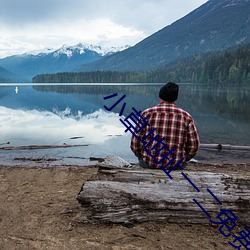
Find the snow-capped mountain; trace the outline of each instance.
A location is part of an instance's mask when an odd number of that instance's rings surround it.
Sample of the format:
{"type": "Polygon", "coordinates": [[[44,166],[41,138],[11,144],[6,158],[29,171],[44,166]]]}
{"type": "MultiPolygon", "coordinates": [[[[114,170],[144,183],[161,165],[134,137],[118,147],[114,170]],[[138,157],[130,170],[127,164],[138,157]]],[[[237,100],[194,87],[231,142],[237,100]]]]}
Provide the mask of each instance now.
{"type": "Polygon", "coordinates": [[[32,77],[38,74],[48,73],[65,72],[71,71],[77,67],[84,64],[88,63],[93,62],[101,58],[123,50],[129,47],[129,46],[107,48],[107,47],[91,45],[87,44],[80,43],[73,46],[64,45],[60,48],[55,50],[50,48],[47,48],[41,51],[34,51],[20,55],[15,55],[0,59],[0,66],[10,71],[27,78],[31,80],[32,77]]]}
{"type": "Polygon", "coordinates": [[[86,53],[87,51],[91,51],[95,52],[100,55],[103,56],[109,55],[128,48],[130,47],[128,45],[121,47],[116,47],[106,48],[102,46],[98,46],[80,43],[74,46],[70,46],[64,45],[59,49],[53,52],[53,56],[56,57],[57,57],[63,54],[67,55],[68,58],[72,57],[75,53],[82,54],[86,53]]]}
{"type": "Polygon", "coordinates": [[[40,50],[32,51],[28,53],[23,54],[23,56],[32,55],[37,55],[42,56],[46,54],[51,54],[51,52],[55,58],[64,54],[65,55],[69,58],[73,56],[75,54],[83,54],[87,51],[92,51],[102,56],[110,55],[111,54],[121,51],[130,47],[131,46],[127,45],[120,47],[106,47],[98,45],[94,45],[88,44],[79,43],[76,45],[72,46],[66,45],[66,44],[59,48],[60,49],[47,48],[40,50]]]}

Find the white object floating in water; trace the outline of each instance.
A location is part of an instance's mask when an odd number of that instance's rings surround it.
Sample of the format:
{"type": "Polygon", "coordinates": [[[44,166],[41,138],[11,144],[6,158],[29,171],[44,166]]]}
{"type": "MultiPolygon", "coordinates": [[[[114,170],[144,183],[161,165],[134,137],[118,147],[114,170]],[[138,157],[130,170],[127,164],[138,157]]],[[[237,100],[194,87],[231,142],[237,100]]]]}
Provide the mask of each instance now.
{"type": "Polygon", "coordinates": [[[16,87],[15,89],[16,95],[18,92],[18,87],[16,87]]]}

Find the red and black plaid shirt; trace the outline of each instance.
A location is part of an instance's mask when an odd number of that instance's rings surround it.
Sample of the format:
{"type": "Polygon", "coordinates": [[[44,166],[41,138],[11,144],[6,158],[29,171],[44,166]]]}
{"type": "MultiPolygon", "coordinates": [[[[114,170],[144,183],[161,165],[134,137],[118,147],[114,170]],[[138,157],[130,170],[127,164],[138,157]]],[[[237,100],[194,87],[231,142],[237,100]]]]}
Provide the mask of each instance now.
{"type": "Polygon", "coordinates": [[[167,167],[167,169],[171,168],[183,158],[184,158],[180,165],[194,157],[198,150],[200,142],[199,141],[199,136],[193,119],[190,114],[178,107],[173,103],[165,102],[161,101],[157,106],[146,109],[141,115],[143,118],[147,118],[147,122],[150,126],[144,123],[146,125],[141,129],[136,127],[136,131],[140,130],[136,135],[132,135],[131,140],[131,148],[135,155],[143,160],[148,165],[155,168],[166,167],[167,163],[171,162],[167,167]],[[149,135],[149,128],[151,131],[155,128],[154,132],[149,135]],[[163,156],[167,154],[169,159],[164,158],[163,156]],[[172,149],[172,154],[168,153],[172,149]],[[163,137],[164,139],[160,141],[163,137]]]}

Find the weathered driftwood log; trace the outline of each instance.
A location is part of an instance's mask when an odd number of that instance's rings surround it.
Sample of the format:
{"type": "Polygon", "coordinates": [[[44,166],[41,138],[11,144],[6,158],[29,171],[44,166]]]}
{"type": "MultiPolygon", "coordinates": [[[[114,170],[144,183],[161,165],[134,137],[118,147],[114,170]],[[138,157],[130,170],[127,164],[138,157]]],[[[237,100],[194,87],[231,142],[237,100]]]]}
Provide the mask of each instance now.
{"type": "Polygon", "coordinates": [[[250,146],[242,146],[226,144],[200,144],[200,148],[214,149],[219,150],[240,150],[244,151],[246,150],[250,151],[250,146]]]}
{"type": "Polygon", "coordinates": [[[98,222],[104,222],[121,223],[127,221],[141,222],[148,221],[156,221],[178,223],[202,223],[206,224],[210,223],[208,217],[193,200],[194,198],[202,206],[211,217],[210,219],[216,221],[221,221],[216,218],[220,213],[220,209],[231,210],[238,219],[236,223],[250,225],[250,176],[244,176],[244,174],[234,173],[229,174],[208,172],[203,171],[177,170],[171,172],[172,180],[161,170],[143,170],[138,167],[133,167],[129,169],[118,169],[106,167],[103,164],[98,170],[82,187],[77,197],[82,206],[85,211],[87,221],[95,223],[98,222]],[[187,176],[200,191],[199,193],[181,173],[183,172],[187,176]],[[207,190],[207,187],[218,198],[222,205],[219,204],[207,190]]]}

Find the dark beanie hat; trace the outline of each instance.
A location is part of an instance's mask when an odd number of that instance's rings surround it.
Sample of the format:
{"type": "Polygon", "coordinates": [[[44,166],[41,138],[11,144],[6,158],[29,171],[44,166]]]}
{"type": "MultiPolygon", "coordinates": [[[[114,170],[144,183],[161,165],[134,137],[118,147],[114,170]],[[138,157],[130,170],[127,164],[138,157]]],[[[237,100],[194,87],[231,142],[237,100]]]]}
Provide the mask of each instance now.
{"type": "Polygon", "coordinates": [[[160,91],[159,92],[159,97],[163,100],[168,102],[172,102],[176,101],[178,97],[178,93],[179,87],[176,83],[170,82],[168,82],[168,83],[161,87],[160,91]]]}

